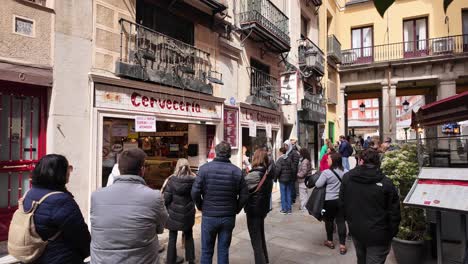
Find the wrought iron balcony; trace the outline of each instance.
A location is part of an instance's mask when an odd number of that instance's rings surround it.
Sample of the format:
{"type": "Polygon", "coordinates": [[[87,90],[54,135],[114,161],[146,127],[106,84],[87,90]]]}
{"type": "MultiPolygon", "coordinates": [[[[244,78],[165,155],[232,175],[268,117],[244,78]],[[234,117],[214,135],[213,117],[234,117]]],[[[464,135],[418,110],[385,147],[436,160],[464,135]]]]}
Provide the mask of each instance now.
{"type": "Polygon", "coordinates": [[[125,77],[158,83],[170,86],[210,94],[214,93],[211,83],[218,83],[222,84],[222,78],[221,74],[211,70],[210,54],[178,40],[172,38],[136,23],[123,19],[119,20],[121,28],[120,39],[120,59],[116,63],[116,74],[120,76],[125,77]]]}
{"type": "Polygon", "coordinates": [[[468,34],[460,35],[429,39],[423,40],[403,42],[356,48],[342,51],[343,58],[342,63],[343,66],[366,64],[391,61],[404,60],[426,57],[445,55],[454,55],[468,52],[468,34]]]}
{"type": "Polygon", "coordinates": [[[273,109],[277,109],[281,100],[280,93],[279,84],[277,79],[267,73],[253,67],[248,67],[250,78],[251,95],[247,97],[246,102],[255,105],[257,105],[273,109]]]}
{"type": "Polygon", "coordinates": [[[324,62],[325,60],[323,51],[314,43],[310,39],[306,38],[298,40],[299,44],[298,47],[299,61],[299,65],[302,71],[307,77],[314,76],[320,77],[324,75],[324,62]]]}
{"type": "Polygon", "coordinates": [[[290,50],[290,42],[288,24],[289,24],[289,20],[287,16],[269,0],[242,0],[240,8],[240,26],[242,30],[244,30],[256,40],[268,43],[269,47],[277,52],[285,52],[290,50]]]}
{"type": "Polygon", "coordinates": [[[335,63],[340,64],[342,61],[341,47],[341,43],[338,40],[335,35],[330,35],[328,36],[327,47],[327,57],[334,61],[335,63]]]}

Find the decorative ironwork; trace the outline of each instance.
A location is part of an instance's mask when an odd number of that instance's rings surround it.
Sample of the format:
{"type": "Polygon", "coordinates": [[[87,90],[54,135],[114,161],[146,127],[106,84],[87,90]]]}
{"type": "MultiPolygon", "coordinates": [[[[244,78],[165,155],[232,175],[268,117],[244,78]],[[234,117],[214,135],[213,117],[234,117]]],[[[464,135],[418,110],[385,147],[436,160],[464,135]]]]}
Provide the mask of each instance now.
{"type": "Polygon", "coordinates": [[[353,65],[400,60],[441,55],[450,55],[468,52],[468,34],[460,35],[429,39],[414,41],[410,41],[372,46],[343,50],[342,53],[343,57],[342,62],[342,66],[353,65]]]}
{"type": "Polygon", "coordinates": [[[341,44],[338,40],[335,35],[330,35],[328,36],[327,47],[327,54],[328,58],[331,58],[334,62],[339,64],[340,63],[342,62],[341,45],[341,44]]]}
{"type": "Polygon", "coordinates": [[[245,100],[249,103],[266,107],[276,109],[282,99],[280,96],[280,89],[279,84],[277,79],[267,73],[253,67],[248,67],[250,77],[251,89],[250,96],[245,100]]]}
{"type": "Polygon", "coordinates": [[[210,54],[197,48],[136,23],[121,18],[120,22],[121,28],[121,33],[120,60],[116,62],[116,74],[122,76],[160,83],[171,86],[205,93],[212,94],[212,86],[209,82],[221,84],[222,75],[211,70],[210,54]]]}
{"type": "Polygon", "coordinates": [[[306,38],[298,40],[299,44],[298,47],[299,61],[299,65],[305,77],[309,77],[313,75],[320,77],[324,75],[324,62],[325,60],[323,51],[314,43],[310,39],[306,38]]]}
{"type": "Polygon", "coordinates": [[[262,34],[275,38],[281,42],[278,47],[280,51],[287,51],[290,47],[290,41],[288,23],[289,25],[289,18],[269,0],[245,0],[241,2],[240,19],[240,24],[242,29],[250,29],[254,26],[258,26],[262,32],[262,34]]]}

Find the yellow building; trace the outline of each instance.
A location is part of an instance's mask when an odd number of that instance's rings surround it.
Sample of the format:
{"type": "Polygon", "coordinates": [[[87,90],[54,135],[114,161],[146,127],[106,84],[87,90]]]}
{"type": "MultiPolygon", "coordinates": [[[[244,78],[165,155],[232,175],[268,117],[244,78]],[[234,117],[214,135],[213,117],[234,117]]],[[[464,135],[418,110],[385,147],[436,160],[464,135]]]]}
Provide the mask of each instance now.
{"type": "Polygon", "coordinates": [[[347,100],[355,99],[378,98],[380,102],[380,136],[395,138],[396,132],[396,115],[395,96],[425,95],[426,103],[442,99],[468,89],[468,67],[466,63],[468,47],[468,2],[460,0],[453,0],[445,15],[443,8],[443,1],[422,1],[398,0],[388,9],[383,18],[378,14],[372,1],[355,0],[345,1],[329,0],[327,4],[327,17],[333,17],[327,22],[329,32],[336,35],[341,44],[342,61],[338,68],[339,80],[337,85],[338,103],[336,112],[329,107],[328,121],[337,121],[340,134],[348,134],[345,109],[347,100]]]}

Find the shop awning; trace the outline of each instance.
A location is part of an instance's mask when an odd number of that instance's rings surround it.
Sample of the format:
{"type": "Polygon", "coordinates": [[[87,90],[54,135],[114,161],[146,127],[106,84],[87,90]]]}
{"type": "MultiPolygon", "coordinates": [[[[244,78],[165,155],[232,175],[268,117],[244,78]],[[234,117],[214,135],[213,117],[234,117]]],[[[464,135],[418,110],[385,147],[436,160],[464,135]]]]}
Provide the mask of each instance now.
{"type": "Polygon", "coordinates": [[[468,120],[468,91],[428,104],[421,107],[418,112],[412,114],[412,127],[415,128],[418,124],[421,126],[429,126],[461,121],[468,120]]]}

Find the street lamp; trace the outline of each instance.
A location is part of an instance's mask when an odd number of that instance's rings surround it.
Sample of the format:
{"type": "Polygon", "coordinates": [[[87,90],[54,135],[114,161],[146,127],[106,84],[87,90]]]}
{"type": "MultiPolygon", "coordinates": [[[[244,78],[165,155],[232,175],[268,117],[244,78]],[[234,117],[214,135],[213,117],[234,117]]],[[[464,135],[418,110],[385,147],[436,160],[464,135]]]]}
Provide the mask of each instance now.
{"type": "Polygon", "coordinates": [[[361,112],[365,112],[366,105],[365,105],[363,101],[359,106],[361,112]]]}
{"type": "Polygon", "coordinates": [[[409,106],[410,104],[405,98],[405,100],[402,104],[404,110],[406,113],[409,109],[409,106]]]}

